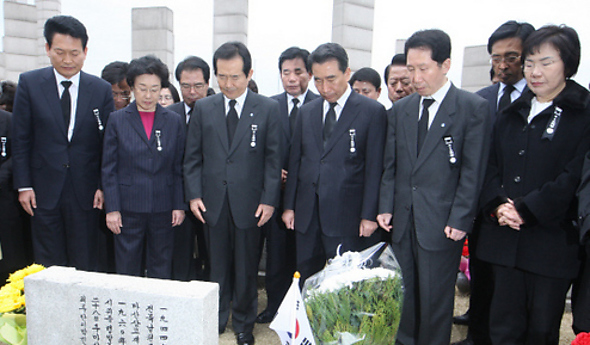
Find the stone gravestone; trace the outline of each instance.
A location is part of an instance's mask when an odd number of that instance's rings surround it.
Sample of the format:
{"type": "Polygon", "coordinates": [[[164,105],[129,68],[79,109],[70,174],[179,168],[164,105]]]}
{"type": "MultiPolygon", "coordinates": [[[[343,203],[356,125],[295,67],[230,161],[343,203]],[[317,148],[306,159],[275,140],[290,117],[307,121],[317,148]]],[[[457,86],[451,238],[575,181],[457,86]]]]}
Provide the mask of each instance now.
{"type": "Polygon", "coordinates": [[[197,281],[185,282],[79,271],[72,268],[54,266],[25,278],[27,314],[28,345],[106,345],[110,344],[149,345],[218,345],[218,284],[197,281]]]}

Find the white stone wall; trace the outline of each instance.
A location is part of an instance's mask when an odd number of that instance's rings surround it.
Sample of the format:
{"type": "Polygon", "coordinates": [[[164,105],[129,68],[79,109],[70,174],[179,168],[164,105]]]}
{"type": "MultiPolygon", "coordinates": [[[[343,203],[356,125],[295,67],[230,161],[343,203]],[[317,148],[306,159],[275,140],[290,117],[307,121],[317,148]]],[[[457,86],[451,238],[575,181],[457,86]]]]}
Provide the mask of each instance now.
{"type": "Polygon", "coordinates": [[[333,11],[332,34],[332,42],[338,43],[345,48],[349,56],[349,64],[351,69],[355,71],[363,67],[371,66],[371,57],[373,38],[374,8],[375,8],[374,0],[334,0],[333,11]]]}
{"type": "Polygon", "coordinates": [[[247,45],[248,29],[248,0],[214,0],[214,26],[213,51],[214,51],[225,42],[232,41],[238,41],[247,45]]]}
{"type": "Polygon", "coordinates": [[[144,8],[133,8],[132,13],[132,59],[151,54],[161,59],[168,67],[172,76],[175,67],[174,60],[174,43],[173,20],[173,11],[167,7],[148,7],[144,8]]]}
{"type": "Polygon", "coordinates": [[[39,53],[36,46],[37,42],[37,10],[36,6],[9,0],[4,0],[4,17],[5,35],[3,38],[3,45],[4,49],[2,63],[5,72],[2,75],[2,79],[17,81],[21,72],[37,68],[37,60],[39,53]]]}
{"type": "Polygon", "coordinates": [[[477,91],[484,87],[491,85],[490,76],[489,72],[491,67],[489,54],[486,45],[480,45],[476,46],[471,46],[465,47],[463,61],[462,79],[461,81],[462,89],[473,92],[477,91]]]}

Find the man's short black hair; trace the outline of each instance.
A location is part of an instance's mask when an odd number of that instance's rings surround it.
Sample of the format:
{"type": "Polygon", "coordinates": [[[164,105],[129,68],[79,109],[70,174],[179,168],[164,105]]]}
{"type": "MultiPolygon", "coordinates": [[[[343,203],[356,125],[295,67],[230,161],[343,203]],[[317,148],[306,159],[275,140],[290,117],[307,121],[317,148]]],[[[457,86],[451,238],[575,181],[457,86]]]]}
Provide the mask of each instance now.
{"type": "Polygon", "coordinates": [[[535,31],[535,28],[531,24],[524,22],[520,23],[513,20],[506,22],[496,29],[493,34],[489,38],[487,48],[489,54],[492,54],[492,47],[497,41],[509,38],[520,38],[522,44],[531,33],[535,31]]]}
{"type": "Polygon", "coordinates": [[[575,75],[579,67],[581,50],[579,38],[577,33],[573,28],[563,25],[558,26],[554,25],[548,25],[542,27],[529,35],[523,46],[522,60],[525,61],[528,56],[539,52],[541,46],[546,43],[551,45],[557,50],[564,64],[564,70],[565,78],[568,79],[575,75]]]}
{"type": "Polygon", "coordinates": [[[387,84],[391,66],[406,66],[406,58],[405,54],[400,53],[393,56],[393,57],[390,64],[386,66],[386,68],[384,72],[384,78],[385,84],[387,84]]]}
{"type": "Polygon", "coordinates": [[[138,76],[142,75],[147,74],[155,75],[160,78],[161,83],[161,87],[168,87],[169,83],[169,71],[167,67],[160,59],[153,55],[148,55],[133,60],[130,62],[129,67],[127,74],[127,82],[130,87],[134,87],[135,80],[138,76]]]}
{"type": "Polygon", "coordinates": [[[369,82],[374,86],[376,90],[379,90],[381,86],[381,80],[380,76],[377,71],[369,67],[364,67],[355,72],[350,79],[349,82],[350,85],[353,86],[354,82],[358,81],[363,82],[369,82]]]}
{"type": "Polygon", "coordinates": [[[129,66],[129,64],[125,62],[118,61],[114,61],[106,65],[103,69],[101,73],[101,78],[113,85],[119,84],[121,81],[126,80],[126,77],[129,66]]]}
{"type": "Polygon", "coordinates": [[[83,49],[86,49],[88,38],[87,32],[85,26],[80,21],[75,18],[70,16],[59,15],[48,19],[45,23],[44,28],[44,36],[49,47],[51,47],[54,35],[57,33],[70,36],[81,40],[83,49]]]}
{"type": "Polygon", "coordinates": [[[237,41],[231,41],[223,44],[216,50],[213,57],[214,67],[214,72],[217,76],[217,61],[220,59],[225,60],[229,60],[239,56],[243,62],[243,72],[247,77],[252,68],[252,61],[250,53],[246,46],[242,43],[237,41]]]}
{"type": "Polygon", "coordinates": [[[309,59],[310,54],[308,50],[297,47],[291,47],[282,52],[279,58],[279,71],[282,72],[282,66],[284,61],[299,58],[303,60],[306,70],[309,74],[311,71],[311,65],[309,59]]]}
{"type": "Polygon", "coordinates": [[[335,59],[338,63],[339,69],[344,73],[348,67],[349,59],[345,49],[340,45],[336,43],[324,43],[319,46],[310,54],[309,59],[310,65],[314,65],[312,64],[315,63],[321,64],[329,60],[335,59]]]}
{"type": "Polygon", "coordinates": [[[203,73],[203,77],[206,83],[209,83],[210,73],[210,68],[208,64],[201,58],[196,56],[188,56],[182,61],[177,65],[175,72],[175,76],[178,82],[180,82],[181,75],[183,71],[192,71],[200,69],[203,73]]]}
{"type": "Polygon", "coordinates": [[[431,50],[431,59],[435,61],[440,65],[451,56],[451,44],[450,37],[444,31],[437,29],[432,29],[428,30],[422,30],[414,33],[405,43],[405,54],[407,57],[409,49],[418,48],[427,49],[431,50]]]}
{"type": "Polygon", "coordinates": [[[6,80],[0,83],[1,92],[0,99],[0,105],[5,105],[6,111],[11,112],[13,111],[13,106],[17,85],[15,82],[6,80]]]}

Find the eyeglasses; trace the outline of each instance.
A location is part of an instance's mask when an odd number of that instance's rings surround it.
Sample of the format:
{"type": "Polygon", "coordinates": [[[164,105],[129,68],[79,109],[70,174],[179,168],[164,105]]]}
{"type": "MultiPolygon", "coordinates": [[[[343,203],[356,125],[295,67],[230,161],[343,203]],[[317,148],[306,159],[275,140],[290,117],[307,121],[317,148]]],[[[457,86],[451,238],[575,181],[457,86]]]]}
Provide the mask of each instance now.
{"type": "Polygon", "coordinates": [[[179,85],[182,87],[180,88],[186,91],[188,91],[194,88],[196,92],[197,91],[201,90],[204,88],[206,84],[202,83],[191,84],[183,83],[179,85]]]}
{"type": "Polygon", "coordinates": [[[556,62],[556,60],[550,59],[544,60],[546,59],[543,59],[538,62],[534,62],[530,60],[525,61],[524,67],[523,67],[525,71],[530,71],[534,69],[537,65],[540,69],[544,69],[548,68],[556,62]]]}
{"type": "Polygon", "coordinates": [[[119,98],[123,100],[128,100],[130,97],[130,92],[128,91],[124,91],[120,92],[112,91],[112,95],[114,99],[119,98]]]}
{"type": "Polygon", "coordinates": [[[506,62],[508,64],[512,64],[516,63],[520,60],[521,56],[516,54],[511,54],[509,55],[502,56],[498,55],[493,55],[490,60],[490,63],[494,64],[498,64],[502,63],[502,61],[506,62]]]}

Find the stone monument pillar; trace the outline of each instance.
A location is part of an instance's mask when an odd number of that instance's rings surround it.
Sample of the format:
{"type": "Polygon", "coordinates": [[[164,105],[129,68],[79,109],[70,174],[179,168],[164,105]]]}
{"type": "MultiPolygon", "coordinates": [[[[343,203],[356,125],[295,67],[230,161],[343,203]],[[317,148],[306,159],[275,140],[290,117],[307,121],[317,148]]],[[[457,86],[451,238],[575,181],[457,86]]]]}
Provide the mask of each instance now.
{"type": "Polygon", "coordinates": [[[37,9],[35,5],[31,5],[21,2],[6,0],[4,2],[4,32],[3,43],[2,64],[4,71],[0,70],[3,79],[17,81],[20,73],[37,68],[38,55],[43,52],[38,50],[37,15],[37,9]]]}
{"type": "Polygon", "coordinates": [[[334,0],[333,11],[332,34],[332,42],[338,43],[345,48],[349,56],[349,64],[351,69],[355,71],[363,67],[371,66],[371,58],[373,35],[373,31],[375,0],[334,0]]]}
{"type": "Polygon", "coordinates": [[[166,7],[148,7],[144,8],[132,8],[132,57],[133,59],[150,54],[154,55],[162,60],[168,67],[172,76],[175,67],[174,60],[174,44],[173,21],[173,11],[166,7]]]}
{"type": "Polygon", "coordinates": [[[408,39],[398,39],[396,40],[395,49],[395,54],[401,54],[405,53],[405,44],[407,40],[408,39]]]}
{"type": "Polygon", "coordinates": [[[37,32],[36,30],[37,38],[37,50],[38,54],[37,61],[37,68],[45,67],[50,65],[50,62],[45,52],[45,45],[46,41],[43,35],[43,30],[45,22],[50,18],[57,15],[61,14],[61,0],[36,0],[35,4],[37,12],[37,32]]]}
{"type": "Polygon", "coordinates": [[[248,27],[248,0],[214,0],[214,9],[213,52],[226,41],[238,41],[247,45],[248,27]]]}
{"type": "Polygon", "coordinates": [[[464,52],[462,76],[461,85],[462,89],[473,92],[478,91],[478,90],[491,84],[490,75],[491,64],[490,63],[490,57],[487,51],[487,45],[479,45],[477,46],[469,46],[465,47],[464,52]]]}

